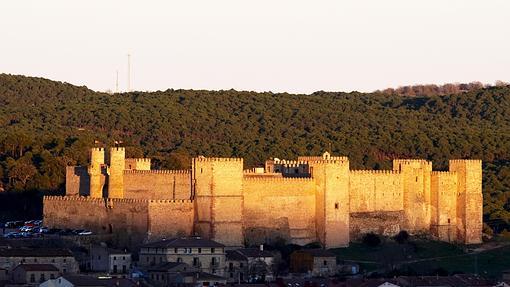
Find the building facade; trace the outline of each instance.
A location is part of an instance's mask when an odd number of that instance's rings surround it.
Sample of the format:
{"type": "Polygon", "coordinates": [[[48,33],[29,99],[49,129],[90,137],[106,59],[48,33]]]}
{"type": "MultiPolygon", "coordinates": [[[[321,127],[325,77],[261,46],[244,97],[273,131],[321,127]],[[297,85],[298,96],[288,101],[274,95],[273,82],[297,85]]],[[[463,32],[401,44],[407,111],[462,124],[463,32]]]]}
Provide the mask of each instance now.
{"type": "Polygon", "coordinates": [[[303,156],[294,161],[275,159],[268,160],[264,168],[243,170],[243,160],[239,158],[193,158],[190,170],[150,170],[150,159],[126,159],[124,148],[117,147],[109,149],[109,163],[105,163],[105,149],[97,148],[91,149],[91,164],[87,167],[67,167],[66,196],[49,196],[44,198],[44,223],[52,227],[87,228],[99,233],[124,233],[129,240],[154,240],[179,236],[199,235],[229,246],[239,246],[264,243],[278,238],[297,244],[319,242],[326,247],[342,247],[368,231],[391,236],[404,229],[411,233],[427,233],[440,240],[469,244],[480,243],[482,231],[482,172],[480,160],[449,160],[449,171],[432,171],[432,162],[419,159],[395,159],[392,170],[350,170],[348,158],[333,156],[326,152],[321,156],[303,156]]]}
{"type": "Polygon", "coordinates": [[[224,274],[225,260],[225,245],[219,243],[211,240],[203,239],[199,237],[188,237],[186,238],[176,238],[149,243],[141,246],[139,254],[139,265],[143,267],[157,266],[168,262],[185,263],[199,271],[221,276],[224,274]]]}

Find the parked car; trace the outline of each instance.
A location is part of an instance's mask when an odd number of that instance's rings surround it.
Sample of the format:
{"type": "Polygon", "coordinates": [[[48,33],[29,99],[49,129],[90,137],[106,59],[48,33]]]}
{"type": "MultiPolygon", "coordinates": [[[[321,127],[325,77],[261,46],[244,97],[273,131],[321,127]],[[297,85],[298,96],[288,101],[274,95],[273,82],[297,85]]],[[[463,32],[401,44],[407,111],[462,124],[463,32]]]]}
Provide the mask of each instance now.
{"type": "Polygon", "coordinates": [[[94,234],[90,231],[88,230],[84,230],[80,232],[79,231],[78,235],[82,235],[82,236],[86,235],[90,235],[94,234]]]}
{"type": "Polygon", "coordinates": [[[35,229],[34,228],[33,226],[29,226],[25,225],[26,226],[22,226],[19,230],[21,232],[31,232],[35,229]]]}
{"type": "Polygon", "coordinates": [[[42,225],[43,221],[41,220],[35,220],[34,223],[35,225],[40,226],[42,225]]]}
{"type": "Polygon", "coordinates": [[[24,222],[22,221],[11,221],[7,222],[5,227],[8,228],[18,228],[24,226],[24,222]]]}
{"type": "Polygon", "coordinates": [[[46,227],[38,227],[34,229],[33,232],[41,234],[45,234],[49,233],[49,229],[46,227]]]}

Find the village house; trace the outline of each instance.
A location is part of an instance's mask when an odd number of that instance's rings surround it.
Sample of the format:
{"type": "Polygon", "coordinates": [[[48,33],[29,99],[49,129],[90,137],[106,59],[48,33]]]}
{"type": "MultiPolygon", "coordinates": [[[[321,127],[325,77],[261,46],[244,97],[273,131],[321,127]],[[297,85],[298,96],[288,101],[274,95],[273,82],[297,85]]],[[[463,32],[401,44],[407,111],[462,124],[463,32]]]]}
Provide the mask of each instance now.
{"type": "Polygon", "coordinates": [[[183,237],[159,241],[146,244],[141,247],[139,255],[139,265],[142,267],[150,267],[169,262],[185,263],[197,269],[202,272],[210,273],[216,275],[222,276],[224,272],[225,262],[225,246],[212,240],[203,239],[200,237],[183,237]]]}

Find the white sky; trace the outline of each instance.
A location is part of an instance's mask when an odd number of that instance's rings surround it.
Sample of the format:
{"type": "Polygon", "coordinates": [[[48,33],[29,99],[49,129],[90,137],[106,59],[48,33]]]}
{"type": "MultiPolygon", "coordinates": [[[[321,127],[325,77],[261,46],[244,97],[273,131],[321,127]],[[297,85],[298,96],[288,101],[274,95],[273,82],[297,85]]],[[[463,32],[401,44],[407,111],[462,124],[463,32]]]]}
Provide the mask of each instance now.
{"type": "Polygon", "coordinates": [[[164,90],[168,88],[223,89],[308,93],[319,90],[334,91],[368,91],[409,84],[481,81],[490,84],[497,80],[510,81],[510,1],[506,0],[352,0],[344,1],[252,0],[113,1],[105,0],[58,1],[50,0],[1,0],[0,5],[0,73],[22,74],[64,81],[98,90],[115,89],[115,73],[119,70],[119,83],[121,90],[125,90],[127,74],[127,54],[132,53],[132,88],[138,90],[164,90]]]}

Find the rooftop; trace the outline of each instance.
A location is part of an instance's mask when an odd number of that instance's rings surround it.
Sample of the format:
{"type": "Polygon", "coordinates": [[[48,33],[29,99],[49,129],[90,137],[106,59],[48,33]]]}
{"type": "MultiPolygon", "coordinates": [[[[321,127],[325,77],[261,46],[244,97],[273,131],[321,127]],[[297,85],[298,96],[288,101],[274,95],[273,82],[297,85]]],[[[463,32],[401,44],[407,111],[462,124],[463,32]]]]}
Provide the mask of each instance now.
{"type": "Polygon", "coordinates": [[[61,277],[72,283],[75,287],[86,286],[90,286],[119,287],[130,287],[139,286],[133,281],[128,279],[122,278],[113,278],[101,279],[94,277],[90,276],[76,275],[65,275],[61,277]]]}
{"type": "Polygon", "coordinates": [[[159,241],[146,244],[141,247],[144,248],[177,248],[181,247],[190,248],[197,247],[216,248],[214,247],[221,248],[226,246],[213,240],[203,239],[200,237],[184,237],[182,238],[176,238],[159,241]]]}
{"type": "Polygon", "coordinates": [[[58,271],[60,270],[53,265],[51,264],[21,264],[17,266],[13,269],[22,269],[26,271],[58,271]]]}
{"type": "Polygon", "coordinates": [[[71,251],[67,249],[55,248],[0,248],[0,257],[74,257],[71,251]]]}
{"type": "Polygon", "coordinates": [[[239,249],[226,251],[226,253],[227,259],[232,260],[237,260],[237,261],[241,260],[245,261],[249,258],[270,258],[274,257],[273,254],[267,251],[261,250],[257,248],[243,248],[239,249]]]}
{"type": "Polygon", "coordinates": [[[325,249],[302,249],[302,250],[295,251],[297,252],[306,253],[311,255],[314,257],[336,257],[336,255],[330,251],[329,251],[325,249]]]}

